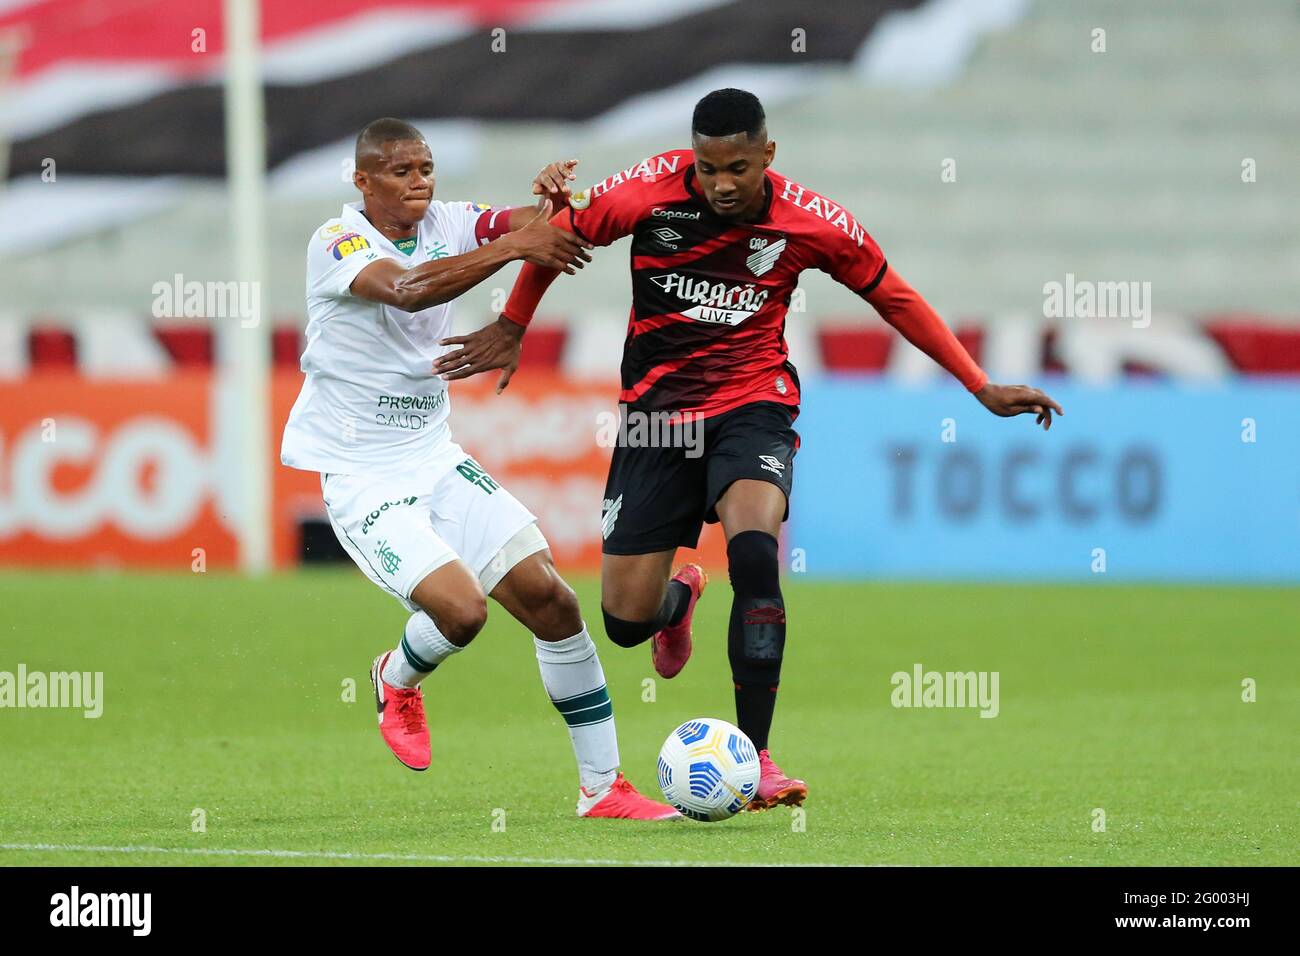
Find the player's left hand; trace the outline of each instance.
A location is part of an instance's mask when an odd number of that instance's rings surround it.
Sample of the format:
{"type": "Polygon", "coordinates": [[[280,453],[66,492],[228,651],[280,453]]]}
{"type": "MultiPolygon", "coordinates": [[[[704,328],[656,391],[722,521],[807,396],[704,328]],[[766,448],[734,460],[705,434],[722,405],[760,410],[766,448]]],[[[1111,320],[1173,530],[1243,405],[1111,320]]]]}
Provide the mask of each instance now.
{"type": "Polygon", "coordinates": [[[458,345],[462,347],[445,353],[433,362],[432,372],[445,380],[453,381],[498,368],[503,370],[496,390],[498,394],[506,388],[518,365],[522,347],[523,327],[501,316],[495,322],[467,335],[447,337],[439,342],[445,346],[458,345]]]}
{"type": "Polygon", "coordinates": [[[1041,424],[1046,431],[1051,428],[1052,414],[1063,415],[1063,410],[1052,398],[1039,389],[1025,385],[1000,385],[989,383],[975,393],[976,398],[993,413],[1002,417],[1010,417],[1031,413],[1037,415],[1036,424],[1041,424]]]}
{"type": "Polygon", "coordinates": [[[545,167],[535,178],[532,185],[532,194],[550,199],[555,209],[561,209],[568,203],[571,193],[569,183],[576,180],[575,168],[578,163],[577,158],[565,161],[552,163],[545,167]]]}

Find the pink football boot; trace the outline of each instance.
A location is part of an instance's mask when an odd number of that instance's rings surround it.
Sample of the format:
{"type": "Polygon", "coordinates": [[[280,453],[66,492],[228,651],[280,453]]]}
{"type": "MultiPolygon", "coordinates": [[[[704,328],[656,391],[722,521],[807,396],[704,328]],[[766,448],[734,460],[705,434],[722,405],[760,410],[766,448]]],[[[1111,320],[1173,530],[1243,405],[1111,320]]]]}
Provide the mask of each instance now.
{"type": "Polygon", "coordinates": [[[382,678],[383,670],[392,650],[376,658],[372,666],[371,678],[374,688],[381,736],[398,760],[410,769],[422,771],[430,767],[431,757],[430,736],[420,688],[399,688],[386,684],[382,678]]]}
{"type": "Polygon", "coordinates": [[[681,818],[681,814],[671,806],[655,801],[640,795],[620,771],[611,785],[602,791],[591,793],[581,787],[577,810],[578,816],[588,818],[609,818],[643,820],[664,820],[681,818]]]}
{"type": "Polygon", "coordinates": [[[800,806],[806,798],[809,791],[805,782],[795,778],[790,778],[772,761],[769,751],[765,749],[759,752],[760,778],[758,789],[746,809],[753,811],[759,811],[773,808],[779,805],[800,806]]]}
{"type": "Polygon", "coordinates": [[[691,656],[692,650],[691,623],[694,609],[708,581],[707,576],[699,564],[687,564],[679,569],[671,579],[686,584],[691,592],[686,611],[677,625],[665,627],[651,637],[651,653],[653,666],[658,674],[665,679],[675,677],[683,668],[691,656]]]}

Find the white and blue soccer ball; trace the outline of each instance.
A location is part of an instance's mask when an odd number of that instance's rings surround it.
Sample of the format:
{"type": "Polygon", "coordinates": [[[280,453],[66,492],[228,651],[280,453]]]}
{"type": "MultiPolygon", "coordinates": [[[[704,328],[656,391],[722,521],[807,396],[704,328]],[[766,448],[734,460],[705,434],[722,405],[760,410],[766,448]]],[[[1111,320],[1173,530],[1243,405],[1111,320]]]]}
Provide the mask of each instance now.
{"type": "Polygon", "coordinates": [[[742,810],[756,793],[760,777],[760,766],[757,751],[748,737],[734,725],[715,718],[698,718],[683,723],[670,734],[661,749],[657,764],[658,780],[666,801],[684,815],[698,821],[711,822],[727,819],[742,810]]]}

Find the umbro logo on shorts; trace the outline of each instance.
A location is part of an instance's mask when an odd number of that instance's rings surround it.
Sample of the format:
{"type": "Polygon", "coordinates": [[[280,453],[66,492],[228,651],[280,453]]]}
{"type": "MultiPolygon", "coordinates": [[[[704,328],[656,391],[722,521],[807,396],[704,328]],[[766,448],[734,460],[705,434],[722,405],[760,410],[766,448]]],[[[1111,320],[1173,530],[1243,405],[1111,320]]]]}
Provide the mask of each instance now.
{"type": "Polygon", "coordinates": [[[759,460],[763,463],[761,467],[779,476],[785,468],[785,464],[773,456],[767,455],[760,455],[759,460]]]}
{"type": "Polygon", "coordinates": [[[621,493],[615,500],[605,499],[603,503],[602,534],[602,539],[608,539],[613,530],[621,509],[622,497],[621,493]]]}

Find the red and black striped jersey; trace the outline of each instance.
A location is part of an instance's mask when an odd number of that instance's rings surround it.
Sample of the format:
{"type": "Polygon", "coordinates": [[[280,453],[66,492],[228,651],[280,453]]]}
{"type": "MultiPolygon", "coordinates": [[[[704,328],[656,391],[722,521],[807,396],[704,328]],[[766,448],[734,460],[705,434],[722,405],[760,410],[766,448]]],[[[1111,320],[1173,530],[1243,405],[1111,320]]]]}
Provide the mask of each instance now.
{"type": "Polygon", "coordinates": [[[599,246],[630,234],[633,298],[621,369],[621,401],[638,408],[715,415],[754,401],[770,401],[793,406],[799,404],[799,383],[784,338],[786,315],[801,272],[818,268],[864,296],[881,280],[887,264],[877,244],[845,208],[772,170],[766,170],[766,201],[756,222],[736,223],[715,215],[696,184],[692,150],[672,150],[647,159],[573,195],[569,207],[552,220],[599,246]]]}

